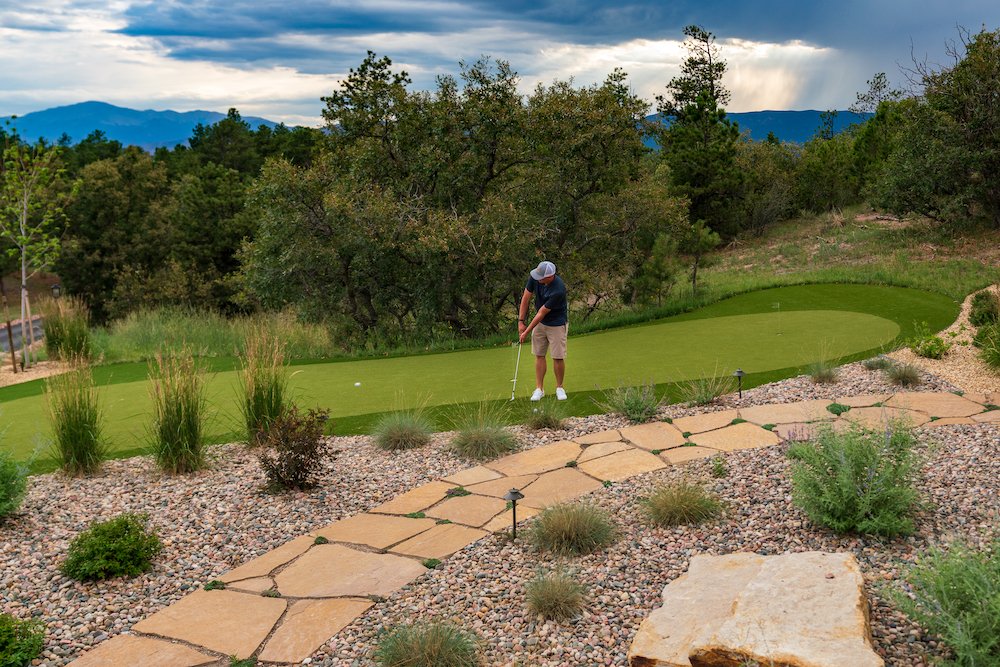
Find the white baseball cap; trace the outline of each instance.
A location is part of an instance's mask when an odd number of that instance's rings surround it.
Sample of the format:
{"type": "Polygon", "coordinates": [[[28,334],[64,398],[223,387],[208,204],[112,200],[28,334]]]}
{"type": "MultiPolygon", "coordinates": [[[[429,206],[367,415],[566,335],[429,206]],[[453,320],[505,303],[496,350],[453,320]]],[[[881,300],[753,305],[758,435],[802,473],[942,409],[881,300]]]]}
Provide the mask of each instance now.
{"type": "Polygon", "coordinates": [[[552,262],[546,261],[542,261],[535,269],[530,272],[531,277],[538,281],[556,274],[556,267],[552,262]]]}

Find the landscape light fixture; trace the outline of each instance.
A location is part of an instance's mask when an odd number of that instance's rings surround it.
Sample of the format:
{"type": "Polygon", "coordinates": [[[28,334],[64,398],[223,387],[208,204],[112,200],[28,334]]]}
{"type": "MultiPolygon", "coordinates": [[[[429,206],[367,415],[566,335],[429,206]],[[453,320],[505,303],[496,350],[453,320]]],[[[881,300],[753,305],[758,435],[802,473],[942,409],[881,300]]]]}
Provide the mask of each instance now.
{"type": "Polygon", "coordinates": [[[733,374],[738,380],[738,395],[741,400],[742,398],[742,380],[746,373],[739,367],[733,374]]]}
{"type": "Polygon", "coordinates": [[[61,295],[61,283],[54,283],[51,287],[51,292],[54,299],[59,299],[61,295]]]}
{"type": "Polygon", "coordinates": [[[517,502],[525,497],[517,488],[512,488],[508,493],[503,496],[503,499],[511,503],[512,509],[512,540],[516,539],[516,527],[517,523],[516,512],[516,508],[517,502]]]}

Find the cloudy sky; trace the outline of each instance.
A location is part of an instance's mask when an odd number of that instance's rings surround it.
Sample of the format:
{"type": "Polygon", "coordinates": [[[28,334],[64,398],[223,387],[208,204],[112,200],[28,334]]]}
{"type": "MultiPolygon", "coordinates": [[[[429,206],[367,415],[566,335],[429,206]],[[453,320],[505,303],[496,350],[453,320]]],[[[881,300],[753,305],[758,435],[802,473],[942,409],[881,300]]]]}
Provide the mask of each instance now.
{"type": "Polygon", "coordinates": [[[911,57],[946,64],[945,43],[958,37],[957,27],[997,29],[1000,25],[1000,3],[995,0],[844,0],[824,3],[811,0],[724,1],[702,0],[195,0],[0,0],[0,117],[93,99],[136,108],[187,110],[239,108],[240,112],[295,124],[319,125],[321,100],[370,49],[408,70],[417,88],[432,88],[437,75],[457,72],[459,60],[471,61],[484,54],[510,61],[527,92],[538,83],[572,77],[580,84],[597,82],[618,65],[628,71],[633,89],[651,102],[685,57],[680,44],[682,26],[695,22],[716,33],[729,67],[726,83],[733,92],[730,111],[846,108],[875,72],[886,71],[895,83],[904,83],[900,68],[911,65],[911,57]]]}

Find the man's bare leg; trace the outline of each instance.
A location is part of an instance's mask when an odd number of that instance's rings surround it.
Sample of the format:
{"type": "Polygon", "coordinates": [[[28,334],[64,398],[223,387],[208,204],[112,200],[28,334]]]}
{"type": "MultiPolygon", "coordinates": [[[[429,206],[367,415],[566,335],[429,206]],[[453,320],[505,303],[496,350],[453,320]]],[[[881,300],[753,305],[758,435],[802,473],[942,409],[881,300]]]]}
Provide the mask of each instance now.
{"type": "Polygon", "coordinates": [[[565,370],[565,359],[553,359],[553,368],[556,380],[556,387],[563,387],[563,382],[565,370]]]}
{"type": "Polygon", "coordinates": [[[545,356],[536,356],[535,366],[536,378],[536,387],[539,389],[543,389],[544,378],[546,374],[547,369],[545,356]]]}

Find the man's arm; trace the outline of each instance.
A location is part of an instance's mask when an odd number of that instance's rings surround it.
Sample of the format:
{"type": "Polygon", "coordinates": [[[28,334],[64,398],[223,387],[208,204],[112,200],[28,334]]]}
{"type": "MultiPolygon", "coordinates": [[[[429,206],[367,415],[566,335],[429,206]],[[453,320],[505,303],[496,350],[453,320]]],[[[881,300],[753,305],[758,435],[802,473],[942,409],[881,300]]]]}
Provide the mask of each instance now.
{"type": "Polygon", "coordinates": [[[531,297],[533,296],[533,293],[526,289],[525,289],[522,295],[519,307],[518,316],[518,329],[519,333],[523,333],[525,331],[526,327],[525,321],[531,297]]]}
{"type": "Polygon", "coordinates": [[[520,339],[522,343],[530,333],[532,329],[536,327],[539,322],[550,312],[549,308],[542,306],[538,311],[536,315],[520,334],[520,339]]]}

